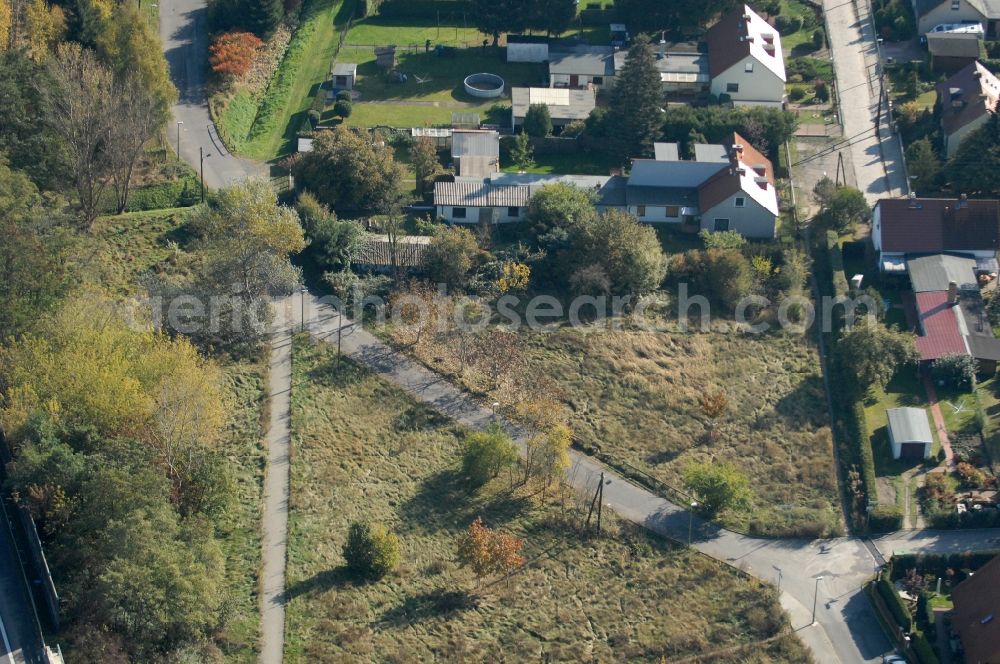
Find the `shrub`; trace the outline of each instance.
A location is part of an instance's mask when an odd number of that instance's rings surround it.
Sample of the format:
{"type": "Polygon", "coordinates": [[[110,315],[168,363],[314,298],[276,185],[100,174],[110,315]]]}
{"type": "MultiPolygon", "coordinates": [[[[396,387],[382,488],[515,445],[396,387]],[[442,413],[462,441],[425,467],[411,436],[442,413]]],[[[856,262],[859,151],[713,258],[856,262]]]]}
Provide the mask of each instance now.
{"type": "Polygon", "coordinates": [[[787,35],[799,31],[803,25],[803,20],[800,16],[778,15],[775,20],[775,27],[781,35],[787,35]]]}
{"type": "Polygon", "coordinates": [[[344,90],[340,90],[342,91],[337,92],[335,97],[335,101],[348,101],[348,102],[352,101],[352,96],[350,91],[344,90]]]}
{"type": "Polygon", "coordinates": [[[813,47],[817,50],[821,49],[825,44],[825,34],[822,28],[815,30],[812,35],[812,43],[813,47]]]}
{"type": "Polygon", "coordinates": [[[793,87],[789,92],[788,96],[790,100],[796,102],[801,100],[805,98],[806,94],[804,89],[800,87],[793,87]]]}
{"type": "Polygon", "coordinates": [[[966,354],[958,353],[951,353],[933,361],[932,366],[932,374],[935,379],[943,382],[954,389],[971,391],[974,385],[976,365],[974,358],[966,354]]]}
{"type": "Polygon", "coordinates": [[[898,626],[907,631],[911,630],[912,624],[912,619],[908,609],[900,597],[893,584],[884,572],[879,577],[876,583],[876,589],[891,613],[898,626]]]}
{"type": "Polygon", "coordinates": [[[475,486],[481,486],[497,476],[503,469],[512,467],[518,462],[518,454],[516,446],[512,440],[498,425],[493,424],[485,431],[469,433],[465,438],[462,468],[464,476],[475,486]]]}
{"type": "Polygon", "coordinates": [[[549,109],[547,105],[543,104],[531,104],[528,109],[523,122],[523,129],[529,136],[536,137],[543,137],[552,134],[553,127],[549,109]]]}
{"type": "Polygon", "coordinates": [[[334,114],[342,118],[348,118],[352,112],[352,102],[345,100],[337,100],[333,107],[334,114]]]}
{"type": "Polygon", "coordinates": [[[903,515],[900,508],[894,505],[880,505],[873,509],[870,514],[869,523],[869,531],[875,533],[884,533],[898,531],[902,526],[903,515]]]}
{"type": "Polygon", "coordinates": [[[318,127],[321,121],[321,114],[318,110],[310,109],[307,115],[312,128],[318,127]]]}
{"type": "Polygon", "coordinates": [[[830,99],[830,93],[828,84],[821,81],[816,84],[815,89],[815,99],[821,103],[827,103],[830,99]]]}
{"type": "Polygon", "coordinates": [[[343,553],[348,569],[357,579],[379,580],[399,565],[401,556],[399,542],[395,534],[389,532],[380,524],[369,524],[361,522],[353,522],[350,527],[347,540],[343,547],[343,553]]]}
{"type": "Polygon", "coordinates": [[[928,640],[923,632],[918,631],[911,634],[911,647],[916,655],[919,664],[938,664],[939,660],[928,640]]]}

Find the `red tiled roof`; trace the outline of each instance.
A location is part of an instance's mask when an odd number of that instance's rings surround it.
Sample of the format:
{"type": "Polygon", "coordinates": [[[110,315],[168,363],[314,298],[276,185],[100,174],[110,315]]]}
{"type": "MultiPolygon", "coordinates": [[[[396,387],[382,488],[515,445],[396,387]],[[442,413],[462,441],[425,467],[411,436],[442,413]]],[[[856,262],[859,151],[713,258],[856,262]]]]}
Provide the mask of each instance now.
{"type": "Polygon", "coordinates": [[[882,199],[878,201],[882,251],[913,253],[937,253],[943,251],[997,250],[1000,245],[1000,201],[974,199],[962,202],[960,210],[956,208],[960,202],[956,199],[919,199],[911,200],[905,199],[882,199]]]}
{"type": "Polygon", "coordinates": [[[916,306],[923,335],[916,338],[916,347],[922,360],[933,360],[949,354],[958,353],[964,354],[968,351],[958,323],[954,308],[948,304],[948,291],[930,291],[916,294],[916,306]]]}

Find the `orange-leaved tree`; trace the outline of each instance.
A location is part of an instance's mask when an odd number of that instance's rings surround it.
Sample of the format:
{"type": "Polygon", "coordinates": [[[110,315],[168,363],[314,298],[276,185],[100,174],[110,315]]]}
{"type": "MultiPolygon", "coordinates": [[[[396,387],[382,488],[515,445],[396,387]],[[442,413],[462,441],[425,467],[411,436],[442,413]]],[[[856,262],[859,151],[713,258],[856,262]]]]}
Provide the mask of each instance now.
{"type": "Polygon", "coordinates": [[[470,525],[459,545],[458,558],[461,565],[471,567],[477,578],[477,586],[481,583],[482,579],[492,573],[499,573],[507,575],[524,563],[524,558],[520,555],[524,542],[515,536],[488,528],[482,522],[481,517],[477,517],[470,525]]]}
{"type": "Polygon", "coordinates": [[[252,65],[254,57],[263,43],[256,35],[248,32],[233,31],[218,35],[209,48],[210,54],[209,61],[213,72],[222,76],[232,79],[238,78],[246,74],[252,65]]]}

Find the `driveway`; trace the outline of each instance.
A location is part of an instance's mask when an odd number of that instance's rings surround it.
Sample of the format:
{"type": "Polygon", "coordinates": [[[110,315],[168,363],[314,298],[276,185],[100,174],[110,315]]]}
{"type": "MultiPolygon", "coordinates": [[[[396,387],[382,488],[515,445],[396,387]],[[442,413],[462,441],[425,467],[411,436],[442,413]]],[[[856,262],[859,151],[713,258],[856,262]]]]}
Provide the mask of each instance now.
{"type": "Polygon", "coordinates": [[[229,153],[218,136],[209,114],[205,82],[208,40],[206,4],[204,0],[160,0],[160,36],[173,81],[178,91],[178,101],[172,108],[173,119],[167,128],[167,139],[176,150],[179,129],[180,157],[197,172],[200,165],[199,148],[204,152],[204,172],[206,187],[214,189],[222,187],[252,176],[265,176],[269,173],[266,165],[237,157],[229,153]]]}

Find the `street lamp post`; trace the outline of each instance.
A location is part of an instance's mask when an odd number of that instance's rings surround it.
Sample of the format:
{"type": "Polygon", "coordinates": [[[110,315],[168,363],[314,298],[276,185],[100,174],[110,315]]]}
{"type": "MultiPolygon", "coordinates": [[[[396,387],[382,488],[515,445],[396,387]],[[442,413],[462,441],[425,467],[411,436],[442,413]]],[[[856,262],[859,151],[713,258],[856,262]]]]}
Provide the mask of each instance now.
{"type": "Polygon", "coordinates": [[[494,402],[491,404],[493,420],[496,421],[497,415],[497,410],[500,406],[500,402],[494,402]]]}
{"type": "Polygon", "coordinates": [[[693,524],[693,514],[698,505],[698,503],[694,501],[690,501],[689,518],[689,525],[688,542],[689,548],[692,544],[693,524]]]}
{"type": "Polygon", "coordinates": [[[176,138],[177,156],[177,160],[180,161],[180,138],[181,126],[185,123],[182,121],[177,121],[176,125],[176,138]]]}
{"type": "Polygon", "coordinates": [[[300,311],[301,331],[304,332],[306,328],[305,323],[305,302],[307,291],[305,285],[300,285],[300,311]]]}
{"type": "Polygon", "coordinates": [[[818,593],[818,588],[819,582],[825,577],[821,576],[815,577],[814,595],[814,599],[812,611],[812,620],[811,625],[817,625],[816,617],[816,613],[818,593]]]}

